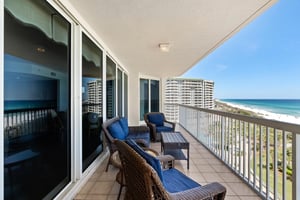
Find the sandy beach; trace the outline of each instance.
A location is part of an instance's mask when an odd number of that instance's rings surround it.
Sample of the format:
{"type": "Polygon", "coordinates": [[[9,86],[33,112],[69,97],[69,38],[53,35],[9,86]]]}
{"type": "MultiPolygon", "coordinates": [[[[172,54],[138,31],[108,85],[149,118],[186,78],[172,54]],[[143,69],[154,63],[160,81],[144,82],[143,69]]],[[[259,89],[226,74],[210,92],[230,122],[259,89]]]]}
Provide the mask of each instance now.
{"type": "Polygon", "coordinates": [[[280,121],[288,123],[299,124],[300,124],[300,117],[295,117],[297,116],[279,114],[273,113],[263,110],[250,108],[245,106],[238,105],[220,101],[219,100],[215,100],[215,109],[228,112],[250,116],[255,117],[259,117],[267,119],[280,121]]]}

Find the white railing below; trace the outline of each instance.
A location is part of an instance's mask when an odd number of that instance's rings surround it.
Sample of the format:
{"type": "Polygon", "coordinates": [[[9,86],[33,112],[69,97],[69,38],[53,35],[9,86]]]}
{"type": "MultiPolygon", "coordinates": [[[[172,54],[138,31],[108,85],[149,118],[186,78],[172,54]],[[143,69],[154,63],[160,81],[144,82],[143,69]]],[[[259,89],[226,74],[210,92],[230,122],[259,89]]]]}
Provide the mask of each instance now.
{"type": "Polygon", "coordinates": [[[296,147],[300,148],[300,125],[286,123],[278,121],[252,117],[235,114],[209,109],[198,108],[190,106],[180,105],[179,112],[179,124],[183,127],[208,149],[228,166],[250,186],[264,199],[300,199],[300,191],[299,187],[300,181],[300,171],[296,170],[300,167],[300,157],[298,160],[300,153],[296,147]]]}

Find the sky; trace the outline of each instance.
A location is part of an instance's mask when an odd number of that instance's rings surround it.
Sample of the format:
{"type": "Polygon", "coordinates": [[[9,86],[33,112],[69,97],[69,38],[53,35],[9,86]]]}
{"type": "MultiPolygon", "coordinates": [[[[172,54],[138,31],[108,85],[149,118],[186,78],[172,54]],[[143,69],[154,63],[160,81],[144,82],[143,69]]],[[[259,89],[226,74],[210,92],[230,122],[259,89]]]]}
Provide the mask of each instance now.
{"type": "Polygon", "coordinates": [[[197,78],[214,81],[214,98],[220,99],[300,99],[300,0],[280,0],[266,11],[251,22],[245,27],[213,52],[194,66],[181,77],[189,78],[197,78]]]}

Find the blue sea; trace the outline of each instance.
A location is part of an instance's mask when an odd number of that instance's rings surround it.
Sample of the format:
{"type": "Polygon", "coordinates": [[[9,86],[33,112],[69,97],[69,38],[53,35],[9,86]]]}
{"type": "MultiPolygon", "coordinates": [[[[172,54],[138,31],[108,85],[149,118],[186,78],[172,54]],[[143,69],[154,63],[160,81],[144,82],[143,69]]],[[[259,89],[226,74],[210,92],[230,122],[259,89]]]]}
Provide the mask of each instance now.
{"type": "Polygon", "coordinates": [[[56,101],[54,100],[15,100],[7,101],[8,100],[4,101],[4,110],[7,111],[12,110],[29,109],[41,108],[54,107],[56,106],[56,101]]]}
{"type": "Polygon", "coordinates": [[[258,109],[266,111],[277,114],[289,115],[297,117],[300,117],[300,99],[220,99],[220,101],[226,102],[228,103],[240,105],[253,109],[258,109]]]}

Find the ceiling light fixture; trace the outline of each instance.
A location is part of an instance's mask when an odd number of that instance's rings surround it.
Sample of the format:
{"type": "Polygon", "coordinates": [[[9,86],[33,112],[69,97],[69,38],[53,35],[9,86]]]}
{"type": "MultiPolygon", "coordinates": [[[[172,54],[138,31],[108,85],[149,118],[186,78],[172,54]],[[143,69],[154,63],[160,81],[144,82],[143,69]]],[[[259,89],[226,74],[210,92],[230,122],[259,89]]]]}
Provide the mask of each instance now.
{"type": "Polygon", "coordinates": [[[41,47],[37,47],[36,50],[37,52],[41,53],[45,53],[46,49],[45,51],[45,48],[41,47]]]}
{"type": "Polygon", "coordinates": [[[169,52],[170,48],[170,44],[168,43],[159,43],[159,47],[162,52],[169,52]]]}

